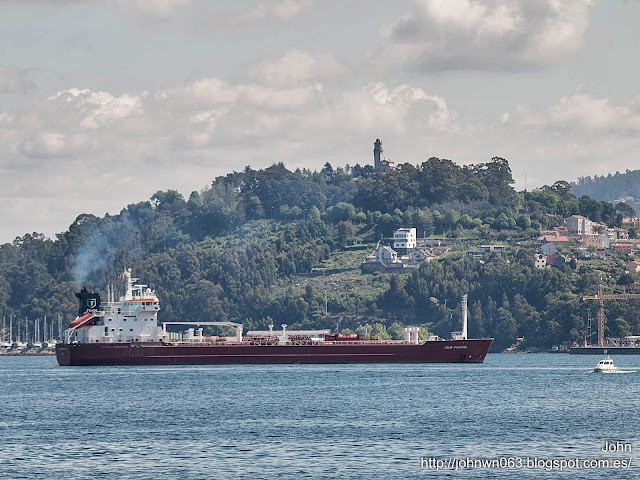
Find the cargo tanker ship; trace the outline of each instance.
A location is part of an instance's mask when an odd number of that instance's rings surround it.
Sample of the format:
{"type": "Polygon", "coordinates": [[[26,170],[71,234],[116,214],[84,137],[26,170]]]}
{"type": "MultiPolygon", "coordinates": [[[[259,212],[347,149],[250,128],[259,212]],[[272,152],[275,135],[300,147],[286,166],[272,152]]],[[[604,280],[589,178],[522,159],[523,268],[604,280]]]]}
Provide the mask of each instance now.
{"type": "Polygon", "coordinates": [[[275,332],[271,325],[268,331],[243,333],[243,325],[231,322],[166,322],[159,324],[157,319],[160,303],[154,291],[145,285],[136,284],[130,269],[123,274],[127,287],[126,294],[115,301],[113,289],[109,287],[107,301],[102,303],[100,295],[84,288],[75,295],[80,299],[78,315],[64,332],[63,342],[56,345],[56,357],[60,366],[121,365],[219,364],[409,363],[482,363],[494,339],[467,339],[466,295],[463,299],[463,331],[453,332],[451,340],[433,336],[425,341],[420,341],[417,327],[407,327],[404,331],[404,339],[400,341],[382,341],[361,338],[358,334],[332,334],[328,330],[308,331],[287,331],[286,325],[282,325],[282,331],[275,332]],[[235,329],[235,337],[229,338],[225,336],[210,337],[204,336],[202,326],[229,326],[235,329]],[[167,331],[167,325],[190,325],[183,335],[167,331]]]}

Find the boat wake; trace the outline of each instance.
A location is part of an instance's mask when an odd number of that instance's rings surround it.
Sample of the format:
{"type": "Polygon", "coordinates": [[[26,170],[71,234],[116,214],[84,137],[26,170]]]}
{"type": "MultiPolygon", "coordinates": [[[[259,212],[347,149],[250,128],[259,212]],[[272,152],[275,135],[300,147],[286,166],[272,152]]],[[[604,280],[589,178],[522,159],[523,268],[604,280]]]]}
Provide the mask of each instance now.
{"type": "Polygon", "coordinates": [[[598,373],[617,374],[623,374],[640,373],[640,370],[622,370],[607,372],[595,372],[592,370],[590,370],[585,373],[598,373]]]}

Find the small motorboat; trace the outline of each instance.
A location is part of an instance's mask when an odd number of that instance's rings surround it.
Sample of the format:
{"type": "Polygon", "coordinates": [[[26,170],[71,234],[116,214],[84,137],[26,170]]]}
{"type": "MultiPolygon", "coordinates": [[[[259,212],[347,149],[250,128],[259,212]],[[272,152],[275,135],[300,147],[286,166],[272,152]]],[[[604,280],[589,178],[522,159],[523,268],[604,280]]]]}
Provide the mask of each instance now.
{"type": "Polygon", "coordinates": [[[619,369],[614,365],[613,361],[608,354],[607,357],[599,361],[594,367],[594,372],[599,373],[618,373],[619,369]]]}

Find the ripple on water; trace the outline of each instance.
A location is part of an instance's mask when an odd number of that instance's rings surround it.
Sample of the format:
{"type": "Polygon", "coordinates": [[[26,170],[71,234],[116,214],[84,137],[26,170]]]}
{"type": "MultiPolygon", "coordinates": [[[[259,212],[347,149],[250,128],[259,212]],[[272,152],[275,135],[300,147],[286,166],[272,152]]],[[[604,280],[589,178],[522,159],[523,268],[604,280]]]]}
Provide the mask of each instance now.
{"type": "MultiPolygon", "coordinates": [[[[427,478],[433,473],[421,465],[421,459],[457,457],[492,458],[527,455],[542,458],[602,458],[601,448],[605,438],[638,443],[634,421],[640,404],[640,383],[637,375],[596,376],[588,373],[594,361],[593,357],[561,355],[489,355],[483,365],[340,365],[123,367],[65,368],[55,366],[55,360],[45,357],[0,358],[0,401],[3,407],[0,423],[0,461],[7,478],[89,479],[98,477],[133,480],[170,479],[350,478],[427,478]]],[[[472,471],[438,470],[437,478],[501,478],[506,470],[488,468],[472,471]]],[[[638,469],[627,471],[597,470],[580,472],[579,478],[637,478],[638,469]]],[[[522,479],[569,477],[577,472],[549,472],[529,469],[510,472],[522,479]]],[[[640,370],[640,356],[617,361],[630,370],[640,370]]]]}

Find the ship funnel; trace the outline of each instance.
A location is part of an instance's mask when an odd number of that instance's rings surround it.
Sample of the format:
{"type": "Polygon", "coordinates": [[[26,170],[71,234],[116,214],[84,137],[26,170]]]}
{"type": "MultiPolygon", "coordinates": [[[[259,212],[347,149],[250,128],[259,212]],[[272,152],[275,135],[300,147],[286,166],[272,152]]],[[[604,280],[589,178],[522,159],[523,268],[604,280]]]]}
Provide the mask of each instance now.
{"type": "Polygon", "coordinates": [[[464,340],[468,339],[467,338],[468,311],[467,306],[467,301],[468,297],[466,293],[462,298],[461,304],[462,310],[462,331],[461,333],[464,340]]]}
{"type": "Polygon", "coordinates": [[[235,326],[236,330],[236,339],[237,343],[242,343],[243,337],[243,326],[242,324],[235,326]]]}
{"type": "Polygon", "coordinates": [[[409,339],[410,343],[415,344],[419,344],[419,327],[410,327],[408,328],[409,332],[409,339]]]}
{"type": "Polygon", "coordinates": [[[462,330],[458,331],[452,332],[452,339],[457,340],[467,340],[467,326],[468,322],[467,311],[467,296],[466,294],[462,296],[461,304],[462,314],[462,330]]]}
{"type": "Polygon", "coordinates": [[[98,310],[101,305],[101,298],[99,293],[90,291],[84,286],[81,291],[74,294],[79,300],[79,309],[78,316],[82,316],[85,312],[89,311],[98,310]]]}

